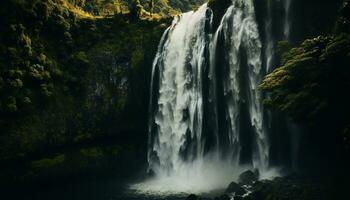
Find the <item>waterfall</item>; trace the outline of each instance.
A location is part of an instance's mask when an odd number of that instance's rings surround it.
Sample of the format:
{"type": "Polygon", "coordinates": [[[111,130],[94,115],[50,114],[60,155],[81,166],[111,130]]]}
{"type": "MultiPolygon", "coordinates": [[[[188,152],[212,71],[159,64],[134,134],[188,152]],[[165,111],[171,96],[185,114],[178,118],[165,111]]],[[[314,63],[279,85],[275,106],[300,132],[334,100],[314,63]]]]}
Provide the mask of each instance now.
{"type": "Polygon", "coordinates": [[[226,11],[217,30],[212,30],[212,13],[205,3],[197,11],[188,12],[176,17],[171,25],[165,32],[160,43],[153,65],[151,86],[152,90],[151,99],[148,160],[150,168],[158,175],[169,175],[178,171],[186,164],[203,159],[208,153],[214,153],[218,159],[230,159],[236,168],[240,164],[242,149],[244,145],[239,138],[248,131],[239,126],[243,124],[253,133],[249,142],[251,152],[249,157],[251,166],[263,170],[268,168],[269,152],[268,138],[263,123],[263,107],[261,101],[261,94],[257,87],[263,77],[262,62],[262,47],[255,15],[253,1],[236,0],[226,11]],[[222,56],[217,54],[217,48],[220,42],[227,47],[222,56]],[[217,64],[217,59],[224,57],[225,67],[217,64]],[[223,110],[225,118],[218,117],[218,109],[223,110]],[[210,131],[203,131],[203,127],[211,126],[210,131]],[[240,116],[244,114],[248,116],[244,122],[240,116]],[[211,117],[205,117],[205,113],[212,113],[211,117]],[[247,78],[243,80],[241,77],[244,72],[247,78]],[[158,91],[154,91],[155,85],[158,85],[158,91]],[[221,99],[222,105],[217,102],[219,97],[221,99]],[[204,99],[207,89],[209,95],[204,99]],[[157,84],[154,77],[158,77],[157,84]],[[222,71],[220,76],[216,73],[222,71]],[[209,88],[203,88],[206,84],[209,88]],[[218,91],[218,85],[222,86],[218,91]],[[205,104],[211,104],[210,108],[205,104]]]}
{"type": "MultiPolygon", "coordinates": [[[[286,121],[288,129],[290,141],[290,145],[291,169],[293,170],[297,170],[298,168],[298,164],[297,159],[298,161],[300,133],[302,132],[301,126],[300,128],[293,120],[288,118],[286,121]]],[[[290,10],[292,2],[292,0],[285,0],[284,3],[284,10],[285,14],[284,21],[284,26],[283,39],[289,42],[290,42],[291,38],[290,37],[291,27],[290,10]]]]}
{"type": "MultiPolygon", "coordinates": [[[[255,13],[254,6],[252,1],[235,1],[233,5],[229,8],[223,17],[218,29],[214,36],[214,43],[218,41],[217,37],[222,33],[225,43],[228,47],[227,52],[228,61],[227,74],[223,79],[223,90],[225,101],[225,114],[228,121],[229,128],[227,133],[229,141],[229,148],[232,153],[235,163],[239,164],[241,149],[240,136],[245,130],[240,129],[240,121],[242,101],[247,101],[246,105],[249,112],[250,125],[253,129],[254,134],[253,141],[254,148],[252,158],[252,166],[261,170],[266,170],[268,166],[268,139],[263,124],[263,110],[261,102],[261,94],[257,87],[261,80],[263,74],[261,56],[262,48],[257,23],[255,19],[255,13]],[[244,87],[240,81],[242,73],[242,63],[241,56],[243,52],[246,56],[246,63],[248,80],[244,81],[249,87],[244,87]],[[244,96],[247,91],[248,95],[244,96]]],[[[213,50],[212,54],[216,54],[213,50]]],[[[216,63],[212,61],[211,63],[216,63]]]]}
{"type": "Polygon", "coordinates": [[[267,2],[266,0],[266,16],[264,23],[265,44],[264,53],[265,51],[266,72],[268,73],[270,72],[276,67],[274,62],[276,41],[277,42],[279,40],[283,40],[290,41],[291,23],[290,11],[292,3],[292,0],[285,0],[281,1],[282,6],[283,10],[282,24],[283,28],[279,29],[283,33],[278,33],[277,35],[273,31],[279,23],[279,19],[273,19],[273,10],[275,6],[276,8],[276,2],[272,0],[268,0],[267,2]]]}
{"type": "Polygon", "coordinates": [[[285,20],[284,25],[284,38],[285,40],[289,40],[290,38],[290,31],[291,27],[290,16],[290,9],[292,1],[293,0],[284,0],[285,17],[284,22],[285,20]]]}
{"type": "Polygon", "coordinates": [[[204,150],[204,141],[202,136],[203,110],[203,93],[202,95],[203,86],[202,75],[205,62],[205,51],[207,44],[206,39],[208,37],[205,30],[206,24],[210,22],[210,15],[205,4],[195,12],[189,12],[175,18],[171,26],[164,34],[168,36],[163,45],[160,45],[158,53],[154,62],[153,73],[155,73],[155,68],[158,67],[159,87],[158,96],[154,118],[150,123],[151,131],[151,139],[149,151],[149,163],[153,170],[158,174],[168,174],[174,170],[177,170],[184,161],[180,154],[187,154],[189,161],[203,156],[204,150]],[[152,129],[153,123],[157,124],[155,130],[152,129]]]}
{"type": "MultiPolygon", "coordinates": [[[[255,15],[253,0],[234,0],[222,18],[218,27],[213,30],[213,13],[206,3],[197,10],[185,13],[176,17],[169,28],[165,31],[160,42],[156,56],[153,63],[150,101],[148,155],[149,170],[153,172],[159,180],[168,180],[172,177],[178,185],[170,187],[189,187],[193,191],[196,187],[210,189],[224,187],[241,173],[246,168],[256,168],[263,173],[269,171],[269,139],[264,123],[264,109],[262,103],[262,95],[258,87],[266,71],[263,65],[263,48],[255,15]],[[209,178],[212,185],[207,186],[209,178]]],[[[161,187],[165,187],[169,182],[162,182],[161,187]]]]}
{"type": "Polygon", "coordinates": [[[271,72],[273,66],[274,48],[274,43],[272,31],[272,27],[273,23],[272,18],[272,1],[268,0],[270,1],[267,1],[267,11],[266,9],[267,14],[265,22],[265,45],[265,50],[266,68],[266,72],[271,72]]]}
{"type": "MultiPolygon", "coordinates": [[[[276,50],[277,42],[283,40],[289,42],[291,41],[291,36],[290,34],[292,26],[291,14],[290,14],[293,1],[291,0],[285,0],[279,1],[270,0],[266,1],[266,5],[264,25],[264,32],[265,36],[264,41],[264,59],[266,67],[265,69],[267,73],[271,72],[276,68],[278,63],[276,59],[276,50]],[[277,17],[276,12],[273,12],[273,10],[279,10],[281,14],[281,17],[277,17]]],[[[265,111],[266,113],[265,119],[267,126],[267,131],[271,134],[278,134],[283,131],[288,141],[282,144],[289,146],[288,152],[284,152],[283,155],[284,157],[288,157],[289,159],[285,165],[289,165],[288,167],[293,170],[297,170],[297,166],[299,143],[299,134],[302,130],[292,120],[285,116],[280,114],[269,111],[265,111]]],[[[272,151],[279,151],[279,145],[275,145],[275,147],[271,147],[272,151]]],[[[265,94],[267,99],[269,98],[268,94],[265,94]]]]}

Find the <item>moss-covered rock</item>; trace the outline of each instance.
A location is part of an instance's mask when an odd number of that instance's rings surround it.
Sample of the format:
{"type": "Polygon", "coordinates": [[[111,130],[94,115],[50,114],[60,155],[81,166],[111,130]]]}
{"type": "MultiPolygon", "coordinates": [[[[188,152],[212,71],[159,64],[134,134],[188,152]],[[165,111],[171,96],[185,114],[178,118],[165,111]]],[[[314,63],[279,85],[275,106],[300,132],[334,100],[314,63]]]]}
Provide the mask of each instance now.
{"type": "Polygon", "coordinates": [[[32,162],[32,165],[34,169],[39,170],[51,168],[56,167],[61,164],[65,161],[65,155],[58,155],[52,158],[47,158],[39,160],[37,160],[32,162]]]}
{"type": "Polygon", "coordinates": [[[350,107],[348,103],[350,98],[345,92],[350,90],[350,82],[348,77],[350,76],[350,36],[346,33],[340,33],[333,36],[321,36],[316,38],[305,40],[299,47],[293,48],[282,54],[282,66],[278,68],[270,74],[265,77],[260,87],[269,93],[269,97],[265,100],[265,104],[270,107],[286,113],[293,117],[297,121],[312,127],[318,135],[330,135],[335,134],[330,138],[339,138],[350,121],[349,113],[350,107]]]}
{"type": "Polygon", "coordinates": [[[284,54],[282,59],[283,65],[267,76],[263,81],[260,87],[263,89],[271,92],[271,98],[266,100],[266,104],[274,106],[281,110],[289,113],[297,118],[310,119],[315,119],[333,107],[335,102],[335,93],[341,88],[348,86],[346,75],[350,72],[348,66],[350,62],[348,55],[350,51],[349,47],[350,39],[348,35],[341,35],[332,37],[320,37],[307,40],[299,47],[291,49],[288,53],[284,54]],[[338,87],[338,89],[333,89],[338,87]]]}

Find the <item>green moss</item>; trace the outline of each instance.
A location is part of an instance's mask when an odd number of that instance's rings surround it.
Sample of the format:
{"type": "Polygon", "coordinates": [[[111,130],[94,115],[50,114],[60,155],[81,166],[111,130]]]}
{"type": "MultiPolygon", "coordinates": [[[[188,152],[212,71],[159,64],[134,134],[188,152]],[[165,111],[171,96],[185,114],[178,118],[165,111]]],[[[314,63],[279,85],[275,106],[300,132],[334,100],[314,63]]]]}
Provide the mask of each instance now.
{"type": "Polygon", "coordinates": [[[64,149],[68,146],[73,147],[83,144],[97,142],[104,138],[119,138],[120,132],[130,130],[145,129],[141,123],[147,110],[145,96],[148,84],[133,84],[137,83],[146,83],[149,70],[161,35],[172,19],[146,19],[131,21],[128,14],[105,18],[85,16],[67,5],[62,5],[57,1],[15,1],[9,0],[0,9],[0,14],[5,17],[0,23],[4,30],[0,32],[0,162],[7,162],[21,160],[25,157],[29,158],[33,155],[45,157],[34,162],[28,161],[29,165],[35,168],[35,174],[42,171],[50,172],[50,165],[54,168],[74,165],[74,160],[79,160],[76,166],[84,166],[90,163],[96,164],[95,160],[106,155],[119,155],[123,150],[118,147],[106,149],[98,148],[86,148],[71,155],[61,153],[65,157],[63,162],[61,154],[47,158],[43,154],[49,151],[51,155],[58,154],[57,149],[64,149]],[[18,12],[9,12],[14,9],[18,12]]]}
{"type": "Polygon", "coordinates": [[[144,58],[144,50],[140,48],[136,49],[132,54],[131,59],[131,63],[132,67],[133,67],[137,68],[140,64],[141,62],[144,58]]]}
{"type": "Polygon", "coordinates": [[[102,157],[103,155],[103,153],[101,149],[94,147],[96,148],[93,148],[81,149],[80,152],[82,155],[90,158],[95,158],[102,157]]]}
{"type": "Polygon", "coordinates": [[[260,87],[270,93],[270,98],[265,100],[266,105],[289,114],[297,120],[305,120],[311,123],[317,124],[325,120],[331,121],[337,118],[336,126],[342,126],[350,121],[346,113],[350,111],[348,104],[349,98],[342,95],[344,91],[350,90],[350,83],[348,78],[350,75],[350,60],[348,56],[350,49],[350,36],[346,34],[326,37],[322,36],[315,38],[306,40],[299,46],[283,53],[282,60],[282,66],[278,68],[270,74],[265,77],[260,87]],[[340,99],[337,99],[341,96],[344,96],[340,99]],[[332,115],[332,119],[328,118],[332,115]]]}
{"type": "Polygon", "coordinates": [[[121,148],[120,146],[114,146],[110,147],[109,149],[107,149],[110,153],[111,155],[116,156],[120,154],[121,148]]]}
{"type": "Polygon", "coordinates": [[[32,162],[32,165],[34,169],[40,169],[38,170],[45,169],[56,167],[62,164],[65,160],[65,155],[61,154],[51,158],[48,158],[35,161],[32,162]]]}

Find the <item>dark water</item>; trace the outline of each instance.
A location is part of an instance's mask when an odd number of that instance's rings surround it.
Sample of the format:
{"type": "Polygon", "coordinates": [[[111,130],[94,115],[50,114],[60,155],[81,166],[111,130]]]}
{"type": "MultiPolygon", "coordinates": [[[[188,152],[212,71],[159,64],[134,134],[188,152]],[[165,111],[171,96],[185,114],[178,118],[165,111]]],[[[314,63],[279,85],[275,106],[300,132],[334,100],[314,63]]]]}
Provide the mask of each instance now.
{"type": "MultiPolygon", "coordinates": [[[[27,187],[23,189],[2,191],[3,200],[15,200],[19,199],[32,200],[144,200],[156,200],[160,199],[167,200],[184,200],[189,194],[185,193],[175,194],[140,192],[130,188],[133,183],[127,181],[111,180],[95,180],[91,181],[85,181],[73,183],[59,184],[55,184],[50,186],[46,185],[32,185],[27,187]]],[[[205,194],[209,197],[210,194],[205,194]]]]}

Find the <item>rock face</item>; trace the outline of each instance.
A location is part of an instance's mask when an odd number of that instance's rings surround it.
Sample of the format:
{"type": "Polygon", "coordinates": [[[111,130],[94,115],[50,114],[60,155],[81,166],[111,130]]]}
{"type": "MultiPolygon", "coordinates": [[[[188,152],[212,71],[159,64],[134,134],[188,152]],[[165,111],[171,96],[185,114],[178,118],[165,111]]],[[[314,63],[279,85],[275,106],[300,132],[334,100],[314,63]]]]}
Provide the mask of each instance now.
{"type": "MultiPolygon", "coordinates": [[[[7,57],[9,47],[11,54],[11,59],[0,59],[0,167],[0,185],[19,181],[36,179],[41,173],[50,179],[56,169],[63,172],[78,172],[76,166],[84,166],[76,163],[79,158],[81,146],[92,148],[103,146],[97,143],[110,142],[125,147],[127,143],[140,149],[140,153],[135,160],[142,160],[146,156],[142,152],[147,136],[147,119],[149,92],[149,76],[154,56],[160,39],[168,22],[146,20],[135,22],[130,22],[129,15],[119,15],[114,17],[100,18],[87,17],[77,13],[71,8],[52,1],[11,1],[1,2],[0,16],[4,16],[0,23],[0,27],[4,27],[4,31],[0,31],[0,38],[11,38],[7,42],[0,40],[0,58],[7,57]],[[64,155],[66,159],[55,159],[58,155],[64,155]],[[25,19],[17,13],[27,13],[25,19]],[[13,170],[14,166],[21,166],[21,170],[13,170]],[[48,168],[55,168],[41,172],[43,167],[48,168]],[[11,84],[3,81],[9,79],[15,87],[11,84]],[[71,149],[77,153],[65,153],[71,149]],[[13,78],[9,78],[7,74],[13,74],[13,78]],[[29,173],[34,168],[37,173],[29,173]],[[74,160],[70,155],[79,157],[74,160]],[[15,63],[27,63],[19,66],[15,63]]],[[[101,157],[98,150],[94,157],[101,157]]],[[[114,150],[116,152],[120,152],[119,148],[114,150]]],[[[111,167],[108,162],[105,167],[111,167]]]]}
{"type": "Polygon", "coordinates": [[[240,195],[240,196],[245,194],[246,192],[246,191],[243,187],[238,184],[234,182],[230,183],[230,184],[226,190],[225,193],[228,194],[234,193],[236,195],[240,195]]]}
{"type": "Polygon", "coordinates": [[[259,171],[255,169],[254,171],[249,170],[244,172],[239,176],[239,181],[238,179],[239,184],[244,185],[248,185],[252,184],[257,181],[259,180],[259,171]]]}

